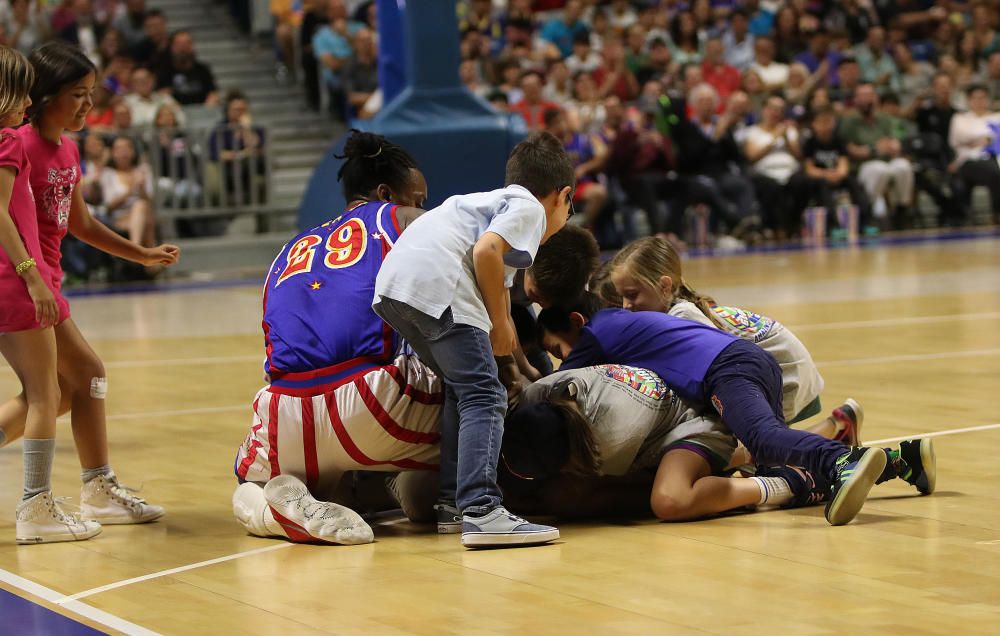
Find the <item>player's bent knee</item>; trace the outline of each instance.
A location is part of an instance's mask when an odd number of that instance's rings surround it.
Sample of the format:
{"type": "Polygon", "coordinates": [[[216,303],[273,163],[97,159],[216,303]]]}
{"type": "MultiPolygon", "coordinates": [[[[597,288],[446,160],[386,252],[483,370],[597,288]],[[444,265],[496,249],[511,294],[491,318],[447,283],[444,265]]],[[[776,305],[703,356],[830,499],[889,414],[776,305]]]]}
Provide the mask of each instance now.
{"type": "Polygon", "coordinates": [[[652,493],[650,503],[654,515],[661,521],[678,521],[688,519],[692,517],[691,509],[691,502],[689,498],[677,498],[660,493],[652,493]]]}

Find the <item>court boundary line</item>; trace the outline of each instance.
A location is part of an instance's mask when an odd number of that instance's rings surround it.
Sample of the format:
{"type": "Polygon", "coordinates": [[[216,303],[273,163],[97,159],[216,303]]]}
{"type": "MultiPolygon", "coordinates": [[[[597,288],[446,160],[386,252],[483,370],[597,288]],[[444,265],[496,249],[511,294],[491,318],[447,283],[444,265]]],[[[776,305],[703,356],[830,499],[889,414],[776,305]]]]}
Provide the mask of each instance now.
{"type": "Polygon", "coordinates": [[[869,446],[915,439],[928,438],[967,433],[984,431],[994,429],[1000,429],[1000,423],[993,423],[979,426],[951,429],[947,429],[940,431],[935,431],[898,437],[888,438],[864,442],[864,446],[869,446]]]}
{"type": "MultiPolygon", "coordinates": [[[[8,571],[0,567],[0,581],[11,587],[32,595],[77,615],[88,619],[98,624],[132,636],[160,636],[160,634],[115,615],[82,602],[75,600],[59,601],[65,598],[62,593],[8,571]]],[[[45,606],[36,603],[40,608],[45,606]]]]}
{"type": "Polygon", "coordinates": [[[899,318],[832,322],[826,323],[805,323],[794,325],[782,323],[797,332],[818,331],[861,328],[868,327],[885,327],[947,323],[945,322],[1000,318],[1000,312],[981,312],[977,313],[944,314],[925,316],[915,316],[899,318]]]}
{"type": "Polygon", "coordinates": [[[177,567],[123,580],[86,590],[67,596],[63,596],[52,602],[61,606],[75,602],[79,599],[138,583],[179,573],[246,557],[293,547],[296,543],[281,543],[212,559],[177,567]]]}
{"type": "Polygon", "coordinates": [[[878,364],[886,364],[900,362],[915,362],[956,358],[977,357],[987,357],[1000,355],[1000,347],[999,348],[985,349],[945,352],[918,354],[908,354],[893,356],[881,356],[816,362],[817,368],[827,368],[859,366],[878,364]]]}

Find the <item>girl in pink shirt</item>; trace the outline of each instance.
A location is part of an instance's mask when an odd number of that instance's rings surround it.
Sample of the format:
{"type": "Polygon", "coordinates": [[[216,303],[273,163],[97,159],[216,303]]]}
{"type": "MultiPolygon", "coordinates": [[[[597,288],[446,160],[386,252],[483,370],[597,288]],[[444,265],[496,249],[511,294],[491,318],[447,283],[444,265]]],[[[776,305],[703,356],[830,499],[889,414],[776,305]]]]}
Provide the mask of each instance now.
{"type": "Polygon", "coordinates": [[[16,511],[16,541],[23,544],[87,539],[101,532],[99,523],[81,521],[64,513],[51,494],[51,476],[59,395],[57,376],[56,340],[53,327],[68,309],[51,288],[51,275],[40,249],[35,209],[30,183],[31,167],[20,139],[12,127],[23,121],[26,108],[31,104],[29,92],[33,79],[32,68],[22,54],[7,47],[0,47],[0,207],[0,317],[0,351],[22,383],[20,424],[26,436],[23,445],[24,469],[24,492],[16,511]]]}
{"type": "MultiPolygon", "coordinates": [[[[18,135],[32,164],[31,185],[34,192],[41,254],[50,271],[49,283],[61,303],[61,241],[68,231],[84,242],[113,255],[148,266],[174,264],[180,249],[171,245],[142,247],[118,235],[91,216],[79,186],[81,171],[77,146],[64,132],[81,130],[91,106],[96,74],[94,66],[79,48],[60,41],[52,41],[36,49],[29,58],[36,77],[30,93],[33,104],[28,111],[31,123],[18,129],[18,135]]],[[[59,384],[62,398],[58,410],[60,414],[72,410],[72,427],[82,468],[81,510],[84,517],[106,524],[144,523],[163,516],[163,508],[148,504],[120,485],[109,464],[104,400],[107,389],[104,365],[66,312],[55,327],[59,384]]],[[[22,395],[0,406],[0,428],[10,442],[23,432],[27,408],[26,396],[22,395]]]]}

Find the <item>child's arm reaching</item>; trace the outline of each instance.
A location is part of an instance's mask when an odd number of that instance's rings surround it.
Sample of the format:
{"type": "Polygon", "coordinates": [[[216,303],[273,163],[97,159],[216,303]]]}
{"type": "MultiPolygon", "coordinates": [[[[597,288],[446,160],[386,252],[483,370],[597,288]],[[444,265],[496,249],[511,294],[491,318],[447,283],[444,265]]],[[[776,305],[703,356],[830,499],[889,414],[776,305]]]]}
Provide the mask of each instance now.
{"type": "Polygon", "coordinates": [[[476,243],[473,249],[473,260],[476,282],[482,295],[487,312],[493,325],[490,338],[494,356],[510,356],[514,349],[516,337],[507,306],[507,296],[504,281],[504,255],[511,250],[511,246],[498,233],[486,232],[476,243]]]}
{"type": "Polygon", "coordinates": [[[93,218],[83,197],[81,190],[77,184],[72,195],[72,204],[69,221],[69,229],[72,234],[84,242],[109,254],[147,266],[160,265],[173,265],[178,259],[180,251],[178,247],[167,244],[149,248],[143,247],[124,238],[93,218]]]}

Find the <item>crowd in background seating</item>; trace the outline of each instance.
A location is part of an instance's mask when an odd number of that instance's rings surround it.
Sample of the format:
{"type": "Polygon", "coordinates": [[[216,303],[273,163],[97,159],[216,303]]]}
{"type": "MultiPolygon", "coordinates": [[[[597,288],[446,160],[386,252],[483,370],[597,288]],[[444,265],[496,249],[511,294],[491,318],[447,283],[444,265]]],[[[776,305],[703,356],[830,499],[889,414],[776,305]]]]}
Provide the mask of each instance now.
{"type": "MultiPolygon", "coordinates": [[[[943,1],[911,0],[465,0],[457,3],[462,59],[458,75],[468,88],[500,109],[520,115],[531,129],[547,129],[561,137],[579,162],[577,200],[587,225],[598,231],[623,207],[643,212],[649,231],[680,241],[690,208],[708,209],[712,232],[751,241],[799,236],[805,207],[824,206],[834,227],[833,207],[849,203],[859,211],[861,224],[874,231],[932,223],[963,225],[972,223],[973,193],[980,186],[989,191],[994,220],[1000,212],[1000,171],[996,160],[1000,99],[1000,16],[998,0],[943,1]],[[932,202],[933,216],[918,213],[919,199],[932,202]]],[[[374,56],[378,32],[374,3],[348,0],[273,0],[280,60],[293,76],[300,67],[312,108],[327,102],[337,118],[368,117],[381,106],[374,56]]]]}
{"type": "MultiPolygon", "coordinates": [[[[224,233],[227,219],[178,220],[176,225],[157,223],[157,207],[190,208],[229,202],[238,205],[262,201],[265,132],[250,121],[248,98],[237,90],[220,96],[212,69],[198,58],[193,34],[183,29],[171,29],[165,12],[147,7],[146,0],[0,0],[0,42],[28,54],[42,42],[56,37],[79,45],[98,69],[91,111],[78,138],[81,152],[84,196],[100,220],[143,246],[153,246],[164,229],[171,235],[192,236],[224,233]]],[[[68,275],[91,276],[128,266],[116,261],[94,264],[93,259],[106,257],[69,238],[64,250],[68,275]]],[[[129,278],[143,273],[141,269],[110,274],[112,278],[129,278]]]]}

